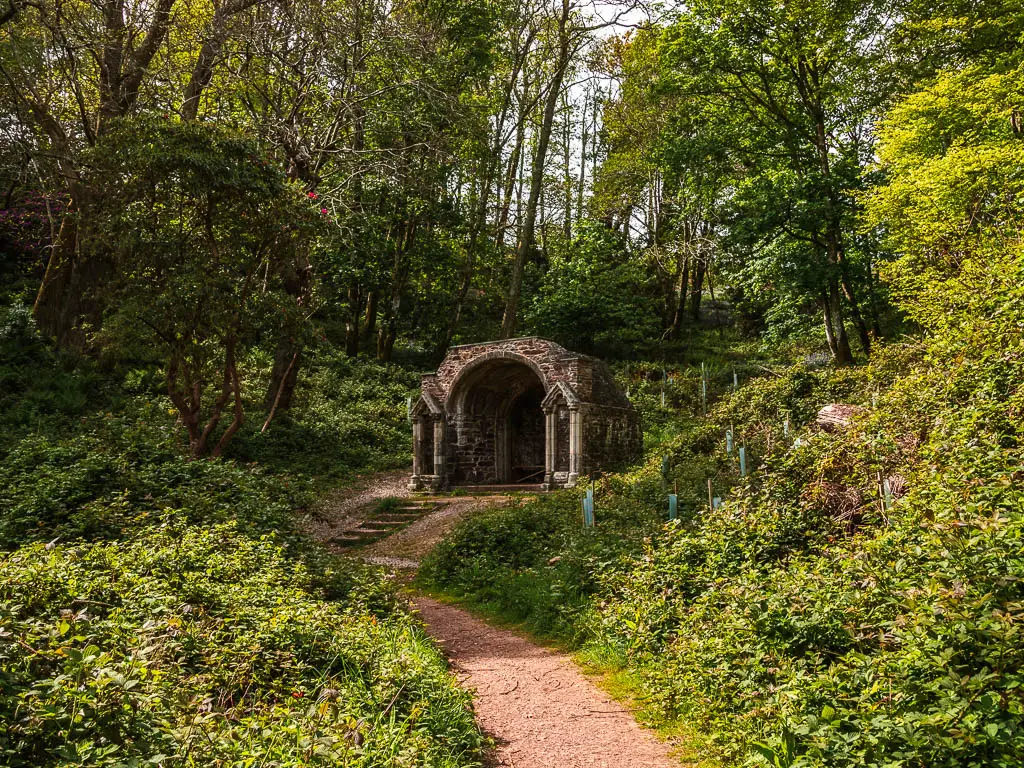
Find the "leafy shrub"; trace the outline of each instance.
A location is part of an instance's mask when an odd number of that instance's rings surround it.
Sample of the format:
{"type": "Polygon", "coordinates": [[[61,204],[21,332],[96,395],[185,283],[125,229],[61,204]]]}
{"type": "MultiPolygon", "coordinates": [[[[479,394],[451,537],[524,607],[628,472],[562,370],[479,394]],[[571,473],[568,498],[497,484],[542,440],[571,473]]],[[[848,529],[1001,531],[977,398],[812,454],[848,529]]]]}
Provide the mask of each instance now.
{"type": "Polygon", "coordinates": [[[532,301],[525,309],[524,320],[532,332],[551,338],[574,349],[590,352],[601,346],[627,347],[657,334],[658,313],[653,301],[645,297],[642,287],[651,280],[641,265],[629,260],[625,239],[602,224],[583,223],[572,243],[562,243],[552,251],[550,264],[532,301]]]}
{"type": "Polygon", "coordinates": [[[203,528],[172,526],[151,529],[129,542],[55,546],[29,545],[3,557],[0,587],[0,716],[5,724],[0,740],[3,765],[17,766],[174,764],[199,766],[270,761],[276,765],[461,766],[475,765],[482,740],[473,722],[469,695],[459,690],[437,651],[403,613],[372,614],[358,585],[340,602],[328,602],[308,572],[273,541],[246,536],[230,525],[203,528]]]}
{"type": "Polygon", "coordinates": [[[579,493],[563,491],[523,504],[489,511],[464,522],[429,555],[417,575],[423,585],[467,599],[474,604],[520,622],[544,635],[572,640],[581,613],[588,608],[590,597],[595,594],[600,573],[631,551],[639,551],[643,531],[655,530],[658,515],[645,506],[623,499],[607,499],[598,493],[598,524],[594,529],[583,530],[579,493]]]}
{"type": "Polygon", "coordinates": [[[309,484],[300,478],[280,479],[267,474],[257,467],[242,467],[230,461],[188,461],[181,453],[180,434],[156,404],[142,404],[137,411],[88,418],[65,438],[34,434],[18,442],[0,465],[0,539],[10,546],[29,540],[121,538],[167,519],[198,524],[211,524],[236,520],[243,530],[254,535],[275,532],[295,534],[293,510],[309,501],[309,484]]]}
{"type": "MultiPolygon", "coordinates": [[[[1019,690],[1022,654],[1013,615],[1021,600],[1021,515],[1024,494],[1008,480],[1014,470],[978,464],[971,466],[978,498],[954,503],[945,474],[918,475],[916,489],[892,512],[887,525],[848,539],[821,537],[817,547],[766,558],[734,542],[770,531],[763,520],[742,516],[736,525],[721,521],[696,531],[673,530],[620,578],[614,597],[605,599],[597,638],[626,645],[646,696],[666,718],[683,717],[709,732],[721,756],[738,760],[754,745],[781,765],[1014,765],[1024,740],[1019,718],[1024,702],[1019,690]]],[[[779,507],[763,504],[760,515],[779,507]]]]}
{"type": "MultiPolygon", "coordinates": [[[[597,531],[582,532],[571,493],[563,520],[542,512],[552,499],[475,520],[457,531],[431,562],[431,583],[515,620],[585,646],[589,656],[624,664],[651,716],[698,728],[703,755],[725,762],[793,766],[1012,766],[1024,747],[1021,640],[1017,621],[1022,593],[1024,500],[1019,414],[1024,412],[1019,314],[1004,310],[1000,318],[921,345],[895,345],[878,351],[869,367],[835,371],[809,371],[801,366],[754,382],[719,403],[703,425],[685,413],[673,422],[683,428],[658,446],[670,458],[670,481],[680,484],[681,520],[659,526],[652,522],[665,502],[660,456],[653,455],[638,469],[602,480],[597,531]],[[601,512],[637,509],[609,545],[613,554],[576,571],[561,570],[581,549],[580,541],[601,539],[601,512]],[[820,406],[835,401],[861,403],[866,412],[843,432],[830,434],[803,427],[820,406]],[[748,445],[760,454],[757,472],[741,480],[724,453],[723,431],[728,424],[751,437],[748,445]],[[697,489],[709,477],[729,492],[721,510],[709,512],[697,489]],[[901,486],[892,507],[883,510],[878,478],[891,478],[901,486]],[[788,413],[803,443],[797,447],[782,436],[780,413],[788,413]],[[836,507],[835,493],[853,505],[851,515],[836,507]],[[951,369],[948,354],[973,364],[951,369]]],[[[1004,291],[1019,291],[1020,260],[1000,275],[1004,291]]]]}
{"type": "Polygon", "coordinates": [[[407,418],[407,400],[419,383],[415,373],[401,367],[345,358],[341,353],[331,354],[322,349],[304,371],[291,410],[276,417],[266,432],[260,432],[261,423],[249,423],[231,446],[230,455],[246,461],[255,461],[282,469],[337,480],[348,476],[354,471],[369,471],[393,469],[411,465],[411,430],[407,418]]]}
{"type": "Polygon", "coordinates": [[[0,309],[0,426],[4,431],[6,440],[0,446],[0,457],[24,434],[41,431],[52,433],[67,426],[68,419],[85,411],[89,405],[101,404],[106,398],[103,383],[85,362],[61,357],[52,351],[39,335],[29,308],[21,303],[0,309]]]}
{"type": "Polygon", "coordinates": [[[477,766],[482,742],[466,695],[446,671],[444,661],[395,597],[393,584],[381,573],[331,556],[300,534],[297,517],[313,496],[309,472],[331,468],[333,482],[351,471],[399,460],[408,447],[404,409],[407,375],[375,366],[331,365],[314,368],[304,402],[264,436],[247,435],[265,464],[185,459],[184,435],[170,417],[157,370],[138,361],[101,377],[83,362],[58,359],[36,335],[27,311],[14,309],[0,326],[0,420],[11,427],[0,457],[0,617],[0,764],[14,766],[244,765],[477,766]],[[354,440],[370,442],[367,448],[346,448],[354,440]]]}

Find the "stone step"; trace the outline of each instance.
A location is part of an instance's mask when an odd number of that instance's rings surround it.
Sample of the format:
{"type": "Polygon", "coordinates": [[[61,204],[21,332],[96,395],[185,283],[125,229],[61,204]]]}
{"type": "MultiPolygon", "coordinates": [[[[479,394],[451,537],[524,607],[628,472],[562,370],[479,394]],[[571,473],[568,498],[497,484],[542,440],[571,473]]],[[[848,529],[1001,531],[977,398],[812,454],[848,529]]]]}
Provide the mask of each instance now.
{"type": "Polygon", "coordinates": [[[410,522],[420,518],[422,514],[410,513],[405,513],[388,512],[384,513],[379,513],[372,519],[385,521],[406,522],[410,522]]]}
{"type": "Polygon", "coordinates": [[[354,528],[349,529],[343,533],[330,539],[330,543],[339,547],[349,548],[371,543],[397,531],[403,527],[445,506],[448,501],[429,500],[423,499],[393,507],[386,511],[380,511],[354,528]]]}
{"type": "Polygon", "coordinates": [[[334,537],[329,540],[331,544],[340,547],[351,547],[369,540],[368,539],[354,535],[340,535],[334,537]]]}
{"type": "Polygon", "coordinates": [[[475,496],[507,495],[511,493],[537,494],[543,492],[543,485],[539,484],[505,484],[501,485],[477,485],[457,486],[457,490],[470,497],[475,496]]]}

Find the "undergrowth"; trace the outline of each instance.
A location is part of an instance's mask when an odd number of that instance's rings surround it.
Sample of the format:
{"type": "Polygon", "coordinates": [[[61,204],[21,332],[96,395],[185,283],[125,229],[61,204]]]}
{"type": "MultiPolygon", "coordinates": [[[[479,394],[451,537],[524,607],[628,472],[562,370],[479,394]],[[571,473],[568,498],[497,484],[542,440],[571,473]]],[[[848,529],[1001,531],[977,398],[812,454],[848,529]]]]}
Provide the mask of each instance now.
{"type": "Polygon", "coordinates": [[[663,433],[641,467],[629,472],[596,482],[596,529],[583,530],[577,490],[465,522],[431,558],[421,574],[427,586],[486,607],[578,649],[605,670],[619,670],[648,719],[670,729],[680,723],[700,734],[694,742],[703,760],[783,766],[1012,766],[1024,749],[1021,635],[1024,500],[1019,445],[1023,348],[1011,317],[961,332],[953,345],[895,344],[876,352],[870,366],[815,371],[802,364],[764,374],[714,403],[704,419],[691,399],[672,420],[675,436],[663,433]],[[850,426],[832,432],[812,425],[817,409],[835,401],[858,406],[850,426]],[[724,440],[728,428],[748,451],[750,473],[742,478],[724,440]],[[680,496],[680,519],[666,522],[666,493],[675,486],[680,496]],[[725,504],[713,511],[707,502],[707,480],[725,504]],[[972,359],[970,367],[949,367],[949,359],[972,359]]]}
{"type": "Polygon", "coordinates": [[[244,461],[253,461],[285,471],[314,476],[320,484],[344,482],[356,473],[397,469],[411,465],[411,442],[407,411],[407,399],[419,384],[419,376],[411,369],[361,360],[354,361],[324,346],[316,351],[303,370],[303,385],[299,387],[291,409],[277,416],[265,433],[260,422],[248,424],[231,444],[230,455],[244,461]]]}
{"type": "Polygon", "coordinates": [[[407,373],[393,377],[382,367],[322,356],[301,384],[295,410],[264,433],[253,427],[240,439],[234,460],[195,461],[185,458],[183,436],[152,372],[142,368],[103,370],[99,363],[59,358],[37,337],[26,314],[14,309],[0,323],[0,402],[8,438],[0,449],[0,633],[0,764],[7,766],[265,765],[478,766],[483,740],[473,720],[470,696],[459,689],[440,655],[395,597],[395,587],[381,572],[332,557],[301,533],[299,521],[319,485],[343,480],[353,472],[403,463],[409,444],[403,434],[407,373]]]}

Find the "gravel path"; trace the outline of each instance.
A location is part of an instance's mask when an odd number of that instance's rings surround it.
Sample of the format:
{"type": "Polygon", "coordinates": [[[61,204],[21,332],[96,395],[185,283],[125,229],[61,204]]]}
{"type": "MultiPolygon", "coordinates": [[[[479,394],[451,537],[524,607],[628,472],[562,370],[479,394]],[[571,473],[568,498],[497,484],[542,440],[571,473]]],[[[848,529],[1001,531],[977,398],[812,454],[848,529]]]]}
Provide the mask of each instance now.
{"type": "MultiPolygon", "coordinates": [[[[680,762],[669,756],[670,747],[639,726],[629,712],[596,687],[567,656],[544,649],[509,631],[492,627],[462,610],[422,596],[412,600],[428,631],[446,653],[462,684],[475,692],[475,710],[482,729],[496,741],[493,768],[679,768],[680,762]]],[[[410,575],[421,560],[460,520],[487,507],[506,502],[508,497],[454,497],[414,522],[390,536],[350,551],[350,555],[410,575]]],[[[405,472],[369,477],[364,484],[337,492],[317,509],[317,520],[310,525],[311,533],[323,542],[365,520],[379,499],[389,496],[407,496],[405,472]]]]}
{"type": "Polygon", "coordinates": [[[637,724],[629,712],[593,685],[567,656],[544,649],[509,631],[493,628],[462,610],[422,597],[413,600],[428,630],[448,656],[463,685],[475,690],[475,710],[482,729],[496,740],[495,766],[514,768],[679,768],[680,763],[669,756],[669,747],[637,724]]]}
{"type": "Polygon", "coordinates": [[[359,549],[359,555],[368,562],[403,569],[416,569],[421,561],[447,534],[462,519],[498,502],[493,498],[453,498],[438,509],[422,517],[396,533],[359,549]]]}

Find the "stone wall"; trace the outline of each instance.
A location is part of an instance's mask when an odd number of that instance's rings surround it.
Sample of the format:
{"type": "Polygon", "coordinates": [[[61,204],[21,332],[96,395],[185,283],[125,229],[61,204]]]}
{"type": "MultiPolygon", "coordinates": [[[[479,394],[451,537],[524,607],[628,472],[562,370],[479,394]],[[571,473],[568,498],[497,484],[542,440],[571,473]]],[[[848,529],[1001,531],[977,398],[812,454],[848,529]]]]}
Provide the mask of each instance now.
{"type": "Polygon", "coordinates": [[[496,441],[497,437],[494,419],[482,415],[470,414],[449,415],[448,468],[450,483],[455,485],[466,484],[487,484],[496,482],[496,441]]]}
{"type": "Polygon", "coordinates": [[[583,454],[580,463],[580,477],[588,476],[592,473],[623,470],[642,453],[642,433],[636,412],[632,409],[602,406],[589,404],[581,416],[583,454]]]}
{"type": "Polygon", "coordinates": [[[440,395],[439,400],[446,400],[456,380],[469,366],[483,364],[486,360],[526,358],[539,375],[546,389],[558,381],[571,382],[577,375],[578,364],[582,356],[569,352],[558,345],[543,339],[530,337],[524,338],[452,347],[437,371],[432,377],[432,388],[440,395]]]}
{"type": "MultiPolygon", "coordinates": [[[[453,347],[435,373],[423,377],[424,398],[416,413],[423,413],[424,402],[445,421],[444,476],[413,477],[413,488],[515,482],[531,475],[527,467],[545,466],[548,487],[569,484],[594,472],[621,469],[640,456],[642,446],[638,417],[604,362],[568,351],[553,342],[533,337],[453,347]],[[553,439],[553,450],[545,450],[549,434],[553,439]]],[[[420,449],[426,454],[426,439],[420,449]]],[[[433,466],[423,460],[420,467],[433,466]]]]}

